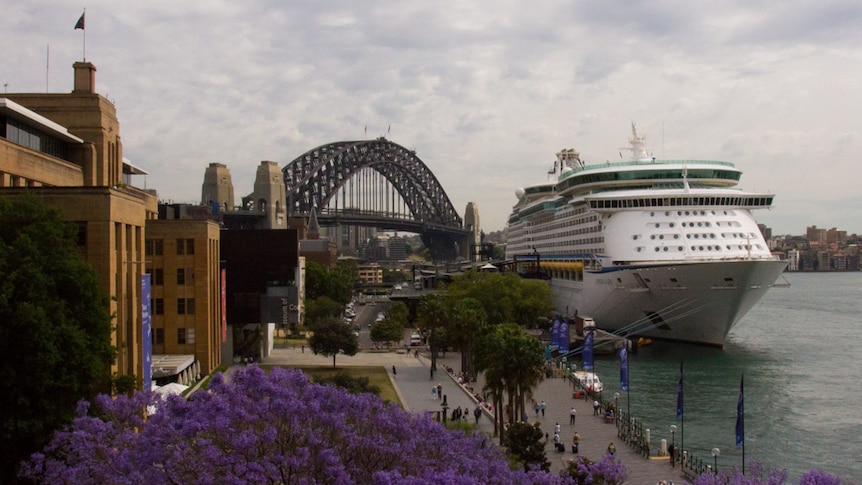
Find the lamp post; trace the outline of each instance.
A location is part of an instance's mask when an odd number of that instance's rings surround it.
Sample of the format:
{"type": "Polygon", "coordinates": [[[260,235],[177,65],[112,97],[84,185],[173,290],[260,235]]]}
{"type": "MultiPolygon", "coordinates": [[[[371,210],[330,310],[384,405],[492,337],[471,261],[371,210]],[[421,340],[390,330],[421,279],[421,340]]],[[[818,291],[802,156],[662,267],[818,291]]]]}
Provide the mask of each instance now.
{"type": "Polygon", "coordinates": [[[720,454],[720,449],[716,447],[712,448],[711,453],[714,459],[714,464],[713,471],[717,476],[717,459],[720,454]]]}
{"type": "Polygon", "coordinates": [[[677,430],[677,426],[675,425],[671,425],[670,427],[670,431],[672,435],[671,446],[671,450],[670,458],[672,466],[673,467],[675,467],[675,456],[674,456],[676,451],[675,442],[675,431],[677,430]]]}
{"type": "Polygon", "coordinates": [[[614,412],[616,416],[618,413],[618,400],[620,396],[620,394],[619,392],[615,392],[614,395],[615,407],[614,412]]]}

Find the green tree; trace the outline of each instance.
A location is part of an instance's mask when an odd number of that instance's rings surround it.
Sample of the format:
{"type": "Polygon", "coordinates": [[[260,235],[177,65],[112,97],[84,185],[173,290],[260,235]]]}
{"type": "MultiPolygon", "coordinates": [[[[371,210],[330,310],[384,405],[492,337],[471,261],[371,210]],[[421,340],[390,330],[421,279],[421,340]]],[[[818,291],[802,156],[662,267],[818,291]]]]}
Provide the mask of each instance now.
{"type": "Polygon", "coordinates": [[[387,318],[401,325],[402,327],[406,327],[409,322],[409,310],[406,304],[401,301],[393,301],[391,304],[387,312],[387,318]]]}
{"type": "Polygon", "coordinates": [[[0,369],[0,407],[4,410],[0,419],[0,483],[14,483],[19,461],[44,446],[53,431],[70,422],[74,416],[78,400],[90,398],[98,392],[110,392],[111,381],[110,368],[116,352],[111,346],[111,318],[107,296],[100,289],[96,275],[88,264],[80,259],[75,243],[78,228],[63,221],[57,211],[46,207],[33,196],[13,199],[0,198],[0,334],[0,349],[3,359],[0,369]]]}
{"type": "Polygon", "coordinates": [[[524,470],[527,471],[532,467],[539,466],[537,467],[545,471],[550,471],[550,463],[547,459],[544,443],[541,441],[544,437],[542,430],[537,423],[532,425],[526,422],[518,421],[510,425],[508,431],[505,443],[509,455],[516,461],[523,464],[524,470]]]}
{"type": "Polygon", "coordinates": [[[465,298],[454,302],[452,306],[446,328],[447,340],[453,344],[461,353],[461,370],[471,376],[475,376],[475,368],[473,355],[476,340],[486,329],[486,314],[480,302],[472,298],[465,298]]]}
{"type": "Polygon", "coordinates": [[[429,332],[429,340],[431,355],[431,370],[437,370],[436,362],[438,345],[437,338],[437,331],[445,326],[448,316],[446,305],[444,298],[436,294],[427,294],[421,298],[417,315],[419,326],[429,332]]]}
{"type": "Polygon", "coordinates": [[[324,295],[312,300],[307,300],[304,315],[305,324],[309,326],[313,326],[314,322],[329,317],[339,317],[343,310],[343,305],[324,295]]]}
{"type": "Polygon", "coordinates": [[[349,326],[335,318],[329,317],[324,317],[313,324],[312,329],[314,332],[312,336],[309,340],[309,345],[315,355],[333,356],[333,367],[335,367],[336,359],[336,355],[340,353],[345,355],[352,356],[358,352],[358,339],[349,326]]]}
{"type": "MultiPolygon", "coordinates": [[[[544,354],[541,342],[528,334],[516,324],[510,323],[497,326],[480,337],[476,347],[476,370],[485,372],[485,378],[489,389],[497,394],[494,398],[499,398],[503,388],[507,393],[508,401],[504,412],[497,413],[502,420],[503,417],[511,423],[516,421],[526,413],[525,403],[526,397],[544,377],[544,354]]],[[[500,402],[495,402],[495,408],[500,410],[500,402]]],[[[501,444],[505,441],[501,432],[501,444]]]]}
{"type": "Polygon", "coordinates": [[[370,334],[372,341],[379,342],[389,342],[402,340],[404,336],[404,326],[398,322],[390,318],[387,318],[374,324],[371,329],[370,334]]]}
{"type": "Polygon", "coordinates": [[[546,315],[554,309],[550,289],[546,282],[535,280],[526,280],[513,273],[495,273],[469,272],[455,278],[446,288],[448,299],[455,301],[465,298],[472,298],[480,302],[486,313],[487,321],[491,323],[514,322],[524,326],[533,326],[538,318],[546,315]]]}

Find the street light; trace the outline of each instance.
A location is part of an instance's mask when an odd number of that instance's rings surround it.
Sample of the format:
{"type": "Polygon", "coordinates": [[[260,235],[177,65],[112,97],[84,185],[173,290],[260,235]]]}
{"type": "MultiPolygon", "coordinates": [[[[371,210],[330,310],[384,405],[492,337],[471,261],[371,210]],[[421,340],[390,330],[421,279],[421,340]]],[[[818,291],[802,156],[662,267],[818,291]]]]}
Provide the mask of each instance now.
{"type": "Polygon", "coordinates": [[[618,400],[620,396],[620,394],[619,392],[615,392],[614,395],[615,407],[614,411],[615,415],[616,416],[618,412],[618,400]]]}
{"type": "Polygon", "coordinates": [[[717,459],[720,454],[720,449],[716,447],[712,448],[711,453],[714,459],[714,465],[713,470],[716,475],[717,473],[717,459]]]}
{"type": "Polygon", "coordinates": [[[674,456],[676,451],[675,442],[675,431],[677,430],[677,426],[675,425],[671,425],[670,427],[670,431],[672,435],[671,451],[670,458],[672,466],[673,467],[675,467],[675,456],[674,456]]]}

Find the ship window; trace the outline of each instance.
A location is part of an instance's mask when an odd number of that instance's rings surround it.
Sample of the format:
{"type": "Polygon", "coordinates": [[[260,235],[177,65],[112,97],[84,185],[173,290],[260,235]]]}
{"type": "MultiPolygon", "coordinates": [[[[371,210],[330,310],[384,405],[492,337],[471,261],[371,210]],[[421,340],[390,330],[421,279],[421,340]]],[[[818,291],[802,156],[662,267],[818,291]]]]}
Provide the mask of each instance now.
{"type": "Polygon", "coordinates": [[[637,252],[641,252],[642,248],[641,247],[637,247],[637,252]]]}
{"type": "Polygon", "coordinates": [[[683,251],[684,247],[683,249],[683,246],[679,246],[678,249],[678,251],[681,251],[679,252],[683,251]]]}
{"type": "Polygon", "coordinates": [[[664,247],[663,249],[665,252],[668,251],[668,247],[664,247]]]}
{"type": "Polygon", "coordinates": [[[670,223],[669,226],[669,227],[673,228],[675,225],[674,223],[670,223]]]}
{"type": "Polygon", "coordinates": [[[660,228],[660,224],[658,223],[656,223],[655,226],[656,228],[660,228]]]}
{"type": "Polygon", "coordinates": [[[665,216],[670,216],[670,212],[668,211],[666,211],[665,214],[665,216]]]}
{"type": "Polygon", "coordinates": [[[651,235],[651,239],[654,240],[655,239],[655,235],[651,235]]]}
{"type": "Polygon", "coordinates": [[[655,247],[655,251],[658,252],[660,251],[660,248],[659,247],[655,247]]]}
{"type": "Polygon", "coordinates": [[[678,234],[674,234],[674,239],[678,239],[679,237],[679,235],[678,234]]]}
{"type": "Polygon", "coordinates": [[[664,235],[660,235],[659,238],[659,239],[663,240],[664,239],[664,235]]]}

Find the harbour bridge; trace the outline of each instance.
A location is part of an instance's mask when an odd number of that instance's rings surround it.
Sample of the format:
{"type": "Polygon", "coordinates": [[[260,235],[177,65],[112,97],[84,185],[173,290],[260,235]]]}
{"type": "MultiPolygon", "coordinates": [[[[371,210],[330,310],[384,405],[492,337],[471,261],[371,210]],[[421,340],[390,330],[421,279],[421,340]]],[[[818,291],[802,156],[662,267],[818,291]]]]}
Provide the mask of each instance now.
{"type": "Polygon", "coordinates": [[[286,193],[286,210],[293,216],[309,216],[315,210],[320,226],[349,225],[418,233],[435,260],[455,259],[469,249],[471,228],[465,228],[462,219],[435,176],[415,152],[381,137],[371,140],[334,142],[311,149],[287,164],[282,170],[286,193]]]}

